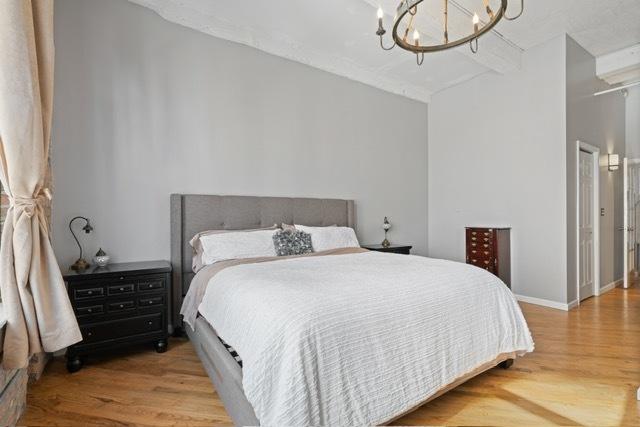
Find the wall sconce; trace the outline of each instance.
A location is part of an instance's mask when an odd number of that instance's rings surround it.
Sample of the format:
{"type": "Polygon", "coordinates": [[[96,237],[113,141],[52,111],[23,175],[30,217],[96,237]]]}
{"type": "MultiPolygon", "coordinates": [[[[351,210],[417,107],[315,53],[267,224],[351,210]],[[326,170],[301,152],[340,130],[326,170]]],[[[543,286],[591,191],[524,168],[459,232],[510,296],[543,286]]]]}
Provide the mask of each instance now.
{"type": "Polygon", "coordinates": [[[614,171],[618,170],[620,165],[619,160],[619,155],[617,154],[608,154],[608,170],[610,171],[614,171]]]}

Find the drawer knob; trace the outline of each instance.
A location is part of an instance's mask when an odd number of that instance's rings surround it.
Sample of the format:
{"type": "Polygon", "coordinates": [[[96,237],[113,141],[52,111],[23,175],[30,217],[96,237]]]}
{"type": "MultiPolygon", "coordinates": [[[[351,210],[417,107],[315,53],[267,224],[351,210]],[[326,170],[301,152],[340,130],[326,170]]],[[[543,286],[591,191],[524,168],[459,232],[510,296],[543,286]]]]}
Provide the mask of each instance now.
{"type": "Polygon", "coordinates": [[[149,302],[150,305],[154,303],[153,302],[151,299],[149,302]]]}
{"type": "Polygon", "coordinates": [[[119,279],[120,280],[124,280],[124,276],[120,276],[119,279]]]}
{"type": "Polygon", "coordinates": [[[124,291],[124,288],[122,287],[121,286],[120,291],[124,291]]]}
{"type": "Polygon", "coordinates": [[[87,332],[87,336],[92,336],[92,332],[87,332]]]}
{"type": "Polygon", "coordinates": [[[154,323],[152,321],[148,321],[148,325],[152,325],[154,323]]]}
{"type": "Polygon", "coordinates": [[[92,311],[92,309],[90,308],[86,310],[88,311],[86,312],[91,313],[92,311]]]}
{"type": "Polygon", "coordinates": [[[476,259],[472,259],[472,262],[477,262],[477,260],[476,259]]]}
{"type": "Polygon", "coordinates": [[[94,292],[91,291],[88,291],[87,294],[90,295],[94,292]]]}
{"type": "Polygon", "coordinates": [[[125,306],[122,304],[120,304],[119,307],[122,308],[125,306]]]}

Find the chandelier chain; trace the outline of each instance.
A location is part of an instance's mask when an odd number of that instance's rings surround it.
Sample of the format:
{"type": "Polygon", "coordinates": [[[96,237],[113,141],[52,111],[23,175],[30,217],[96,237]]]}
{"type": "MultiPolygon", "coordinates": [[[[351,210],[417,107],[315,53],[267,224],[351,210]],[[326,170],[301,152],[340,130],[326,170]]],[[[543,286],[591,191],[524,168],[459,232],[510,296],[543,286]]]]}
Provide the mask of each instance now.
{"type": "Polygon", "coordinates": [[[474,39],[469,41],[471,52],[475,54],[478,52],[478,38],[476,38],[474,39]],[[474,46],[474,40],[475,42],[475,49],[474,46]]]}
{"type": "Polygon", "coordinates": [[[393,49],[396,45],[395,41],[390,47],[385,47],[383,43],[383,35],[381,35],[379,36],[380,40],[380,45],[383,50],[388,51],[393,49]]]}
{"type": "Polygon", "coordinates": [[[444,43],[447,44],[449,39],[448,38],[448,0],[444,0],[444,43]]]}
{"type": "Polygon", "coordinates": [[[503,15],[506,20],[511,21],[518,19],[523,13],[524,11],[524,0],[521,0],[521,9],[519,13],[515,16],[511,17],[507,16],[506,11],[505,9],[504,14],[505,15],[503,15]]]}

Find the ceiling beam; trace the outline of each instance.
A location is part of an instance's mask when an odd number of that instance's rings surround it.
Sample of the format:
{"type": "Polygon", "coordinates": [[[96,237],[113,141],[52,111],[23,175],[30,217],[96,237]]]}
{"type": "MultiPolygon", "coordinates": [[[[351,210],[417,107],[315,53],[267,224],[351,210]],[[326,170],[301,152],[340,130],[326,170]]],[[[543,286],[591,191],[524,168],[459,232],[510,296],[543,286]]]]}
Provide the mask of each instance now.
{"type": "Polygon", "coordinates": [[[618,84],[631,82],[640,80],[640,43],[636,45],[601,56],[596,58],[596,75],[610,84],[618,84]]]}
{"type": "MultiPolygon", "coordinates": [[[[453,49],[478,63],[501,74],[520,69],[521,65],[521,58],[523,50],[500,34],[498,30],[494,29],[479,38],[479,50],[477,54],[472,53],[469,46],[461,46],[453,49]]],[[[432,7],[419,8],[418,15],[420,19],[418,30],[423,38],[425,37],[435,44],[442,43],[443,35],[443,26],[442,11],[432,7]]],[[[449,0],[450,7],[448,25],[450,34],[470,34],[472,13],[455,0],[449,0]],[[457,13],[450,13],[455,9],[457,13]]],[[[391,39],[392,23],[398,0],[361,0],[374,8],[371,15],[375,17],[375,9],[381,6],[385,14],[385,27],[387,31],[388,44],[391,39]]],[[[436,3],[424,2],[424,6],[436,3]]],[[[376,32],[374,26],[372,32],[376,32]]]]}

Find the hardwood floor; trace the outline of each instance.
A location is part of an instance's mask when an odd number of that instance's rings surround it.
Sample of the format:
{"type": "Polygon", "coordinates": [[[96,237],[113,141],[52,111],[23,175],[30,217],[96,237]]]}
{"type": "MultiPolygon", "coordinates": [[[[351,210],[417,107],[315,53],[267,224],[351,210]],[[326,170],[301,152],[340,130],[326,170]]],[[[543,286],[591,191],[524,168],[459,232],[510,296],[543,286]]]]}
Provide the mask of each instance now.
{"type": "MultiPolygon", "coordinates": [[[[395,422],[399,425],[480,425],[529,426],[550,425],[627,426],[640,425],[640,404],[636,399],[636,391],[640,384],[640,289],[637,285],[627,290],[617,288],[601,297],[585,300],[580,307],[567,312],[526,304],[522,306],[535,340],[535,351],[518,360],[509,370],[494,369],[471,380],[395,422]]],[[[231,423],[189,342],[182,339],[173,339],[166,354],[158,354],[150,349],[135,349],[107,359],[91,359],[81,371],[72,375],[66,373],[63,359],[56,359],[48,367],[43,378],[29,390],[27,410],[19,424],[29,426],[56,425],[65,426],[118,425],[179,426],[226,425],[231,423]]]]}

